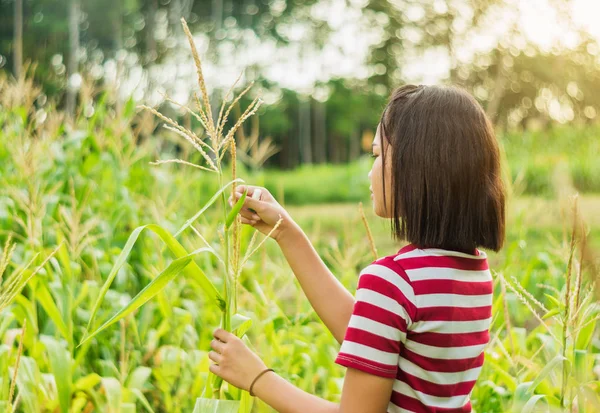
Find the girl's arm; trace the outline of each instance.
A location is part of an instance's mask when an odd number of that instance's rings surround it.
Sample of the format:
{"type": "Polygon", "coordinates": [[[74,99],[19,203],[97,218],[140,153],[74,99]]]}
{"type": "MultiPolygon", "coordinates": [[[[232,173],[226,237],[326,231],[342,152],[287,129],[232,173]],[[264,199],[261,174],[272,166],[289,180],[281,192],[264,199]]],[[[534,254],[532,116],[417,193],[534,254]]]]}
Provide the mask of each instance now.
{"type": "MultiPolygon", "coordinates": [[[[235,201],[241,197],[243,191],[248,191],[248,195],[245,199],[244,206],[240,211],[242,223],[250,224],[259,231],[272,237],[277,241],[308,299],[318,315],[338,342],[342,342],[347,327],[353,310],[354,298],[335,277],[323,262],[302,230],[294,221],[285,210],[265,188],[245,185],[239,185],[236,190],[235,201]],[[275,233],[271,233],[280,217],[284,221],[275,233]],[[253,199],[260,188],[259,199],[253,199]]],[[[230,205],[233,205],[234,199],[230,196],[230,205]]]]}
{"type": "Polygon", "coordinates": [[[259,379],[254,386],[254,394],[278,412],[285,413],[386,413],[389,404],[394,380],[368,374],[356,369],[348,368],[344,383],[341,401],[339,405],[325,400],[301,390],[271,371],[259,379]]]}
{"type": "Polygon", "coordinates": [[[278,237],[277,241],[284,255],[316,313],[327,327],[338,342],[342,343],[352,313],[355,300],[348,290],[344,287],[327,267],[316,251],[306,235],[296,223],[292,222],[288,228],[278,237]]]}
{"type": "MultiPolygon", "coordinates": [[[[394,379],[374,375],[349,367],[345,377],[340,405],[325,400],[301,390],[285,380],[274,372],[269,372],[258,378],[253,387],[254,394],[278,412],[285,413],[385,413],[390,401],[394,379]]],[[[215,340],[210,343],[214,351],[209,352],[209,358],[216,364],[210,364],[209,370],[238,388],[249,390],[251,384],[266,367],[263,361],[245,345],[243,341],[233,334],[218,328],[214,333],[215,340]]]]}

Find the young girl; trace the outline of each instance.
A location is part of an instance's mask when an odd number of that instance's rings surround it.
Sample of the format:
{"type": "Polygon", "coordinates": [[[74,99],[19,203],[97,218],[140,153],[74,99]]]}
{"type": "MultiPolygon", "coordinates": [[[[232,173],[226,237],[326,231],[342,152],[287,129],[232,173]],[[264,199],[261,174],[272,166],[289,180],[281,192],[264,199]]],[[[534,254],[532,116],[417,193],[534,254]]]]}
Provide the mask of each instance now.
{"type": "Polygon", "coordinates": [[[264,187],[260,201],[250,199],[257,187],[238,186],[236,198],[247,188],[249,194],[241,212],[243,222],[266,234],[271,230],[281,214],[285,221],[272,236],[277,241],[315,311],[342,346],[335,362],[347,367],[340,404],[332,403],[298,389],[271,370],[235,336],[221,329],[215,331],[209,356],[212,361],[210,371],[237,387],[248,390],[281,413],[326,413],[471,412],[470,394],[480,373],[484,358],[484,349],[489,340],[493,284],[485,254],[478,247],[498,251],[503,244],[505,219],[504,206],[505,198],[501,175],[498,145],[490,122],[476,100],[463,90],[454,87],[405,85],[395,91],[383,113],[373,144],[374,164],[369,174],[374,210],[379,217],[391,218],[394,238],[410,242],[395,254],[378,259],[361,271],[355,298],[346,290],[324,264],[304,233],[264,187]]]}

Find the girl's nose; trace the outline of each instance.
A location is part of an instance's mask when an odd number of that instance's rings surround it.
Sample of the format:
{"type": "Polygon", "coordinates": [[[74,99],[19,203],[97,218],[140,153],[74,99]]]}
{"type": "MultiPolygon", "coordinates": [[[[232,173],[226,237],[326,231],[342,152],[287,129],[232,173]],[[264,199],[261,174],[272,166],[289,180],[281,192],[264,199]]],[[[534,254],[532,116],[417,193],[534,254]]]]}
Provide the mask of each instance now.
{"type": "Polygon", "coordinates": [[[370,180],[371,176],[372,170],[370,170],[368,174],[368,177],[370,180]]]}

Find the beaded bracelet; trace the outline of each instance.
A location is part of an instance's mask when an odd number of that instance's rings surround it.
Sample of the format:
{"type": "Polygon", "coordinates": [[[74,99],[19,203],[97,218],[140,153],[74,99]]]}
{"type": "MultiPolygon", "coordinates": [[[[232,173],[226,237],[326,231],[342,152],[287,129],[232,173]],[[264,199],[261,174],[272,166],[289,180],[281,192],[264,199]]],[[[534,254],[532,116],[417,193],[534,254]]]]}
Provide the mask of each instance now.
{"type": "Polygon", "coordinates": [[[255,396],[253,393],[253,387],[256,382],[261,376],[270,371],[274,372],[274,370],[270,368],[266,369],[257,375],[257,376],[253,381],[249,388],[249,393],[252,397],[256,397],[255,396]]]}

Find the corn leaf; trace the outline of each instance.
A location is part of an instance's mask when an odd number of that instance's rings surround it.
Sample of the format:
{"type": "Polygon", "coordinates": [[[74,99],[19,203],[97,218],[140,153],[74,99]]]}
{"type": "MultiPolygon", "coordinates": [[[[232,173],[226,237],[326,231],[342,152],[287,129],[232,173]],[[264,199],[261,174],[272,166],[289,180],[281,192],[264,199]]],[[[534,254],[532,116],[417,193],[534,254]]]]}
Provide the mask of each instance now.
{"type": "Polygon", "coordinates": [[[117,379],[112,377],[103,377],[102,380],[102,384],[104,388],[106,396],[107,401],[108,413],[116,413],[120,411],[122,392],[121,385],[117,379]]]}
{"type": "Polygon", "coordinates": [[[142,390],[144,386],[150,377],[152,373],[152,369],[148,367],[144,366],[138,366],[131,374],[130,373],[126,383],[128,389],[137,389],[142,390]]]}
{"type": "Polygon", "coordinates": [[[70,354],[67,349],[52,337],[48,336],[41,336],[41,340],[47,350],[50,363],[51,370],[54,376],[58,393],[61,413],[69,413],[72,391],[72,383],[71,366],[72,360],[70,354]]]}
{"type": "Polygon", "coordinates": [[[245,316],[238,314],[232,315],[231,324],[231,330],[236,336],[241,338],[251,328],[252,324],[252,319],[245,316]]]}
{"type": "Polygon", "coordinates": [[[171,262],[168,267],[155,278],[124,307],[92,333],[86,336],[79,345],[80,346],[84,343],[92,338],[105,329],[133,312],[140,307],[157,294],[173,279],[192,261],[193,255],[203,252],[210,252],[211,248],[201,248],[193,252],[171,262]]]}
{"type": "Polygon", "coordinates": [[[510,391],[514,391],[517,387],[517,383],[515,378],[498,363],[490,357],[486,359],[486,363],[498,374],[503,381],[506,386],[510,391]]]}
{"type": "Polygon", "coordinates": [[[253,403],[253,399],[247,391],[242,391],[242,395],[240,401],[239,413],[251,413],[252,411],[253,403]]]}
{"type": "MultiPolygon", "coordinates": [[[[37,413],[42,411],[42,407],[46,401],[39,391],[39,385],[43,379],[35,359],[28,357],[22,357],[19,366],[17,374],[17,385],[20,390],[19,393],[21,396],[21,407],[25,413],[37,413]]],[[[10,375],[12,375],[14,371],[11,367],[10,375]]]]}
{"type": "Polygon", "coordinates": [[[588,348],[592,340],[593,334],[595,330],[597,323],[596,321],[590,321],[595,317],[598,312],[594,311],[589,313],[586,318],[582,321],[582,325],[586,325],[577,333],[575,345],[576,349],[584,350],[588,348]]]}
{"type": "Polygon", "coordinates": [[[514,392],[513,400],[512,413],[522,413],[522,408],[527,402],[530,398],[530,392],[529,390],[533,382],[529,381],[530,382],[525,382],[518,385],[514,392]]]}
{"type": "Polygon", "coordinates": [[[533,395],[534,392],[538,385],[540,385],[552,371],[556,367],[560,365],[562,366],[563,362],[567,363],[566,367],[570,369],[570,361],[561,355],[557,355],[548,363],[544,367],[540,372],[527,390],[529,395],[533,395]]]}
{"type": "Polygon", "coordinates": [[[219,189],[201,210],[199,211],[182,226],[173,237],[177,237],[180,234],[191,225],[210,207],[227,188],[235,182],[241,183],[245,182],[240,178],[238,178],[229,182],[219,189]]]}
{"type": "Polygon", "coordinates": [[[245,200],[247,196],[247,191],[244,191],[244,192],[240,198],[233,207],[230,211],[226,219],[226,223],[225,227],[227,230],[231,226],[235,219],[237,215],[240,211],[243,206],[245,200]]]}
{"type": "MultiPolygon", "coordinates": [[[[116,261],[104,284],[94,305],[87,328],[88,333],[92,328],[93,323],[98,310],[110,286],[120,269],[125,263],[134,245],[143,230],[148,229],[157,234],[169,248],[178,259],[188,255],[187,252],[179,242],[169,233],[160,226],[153,224],[148,224],[137,228],[133,231],[116,261]]],[[[187,262],[190,264],[185,270],[186,275],[197,282],[204,291],[210,301],[213,301],[221,309],[224,305],[224,301],[218,291],[199,267],[191,260],[187,262]]]]}
{"type": "Polygon", "coordinates": [[[544,395],[535,395],[529,399],[522,409],[522,413],[530,413],[534,412],[534,409],[538,401],[543,400],[546,396],[544,395]]]}
{"type": "Polygon", "coordinates": [[[74,385],[74,390],[83,392],[88,391],[92,389],[101,382],[101,377],[96,373],[92,373],[77,380],[77,381],[74,385]]]}
{"type": "Polygon", "coordinates": [[[36,290],[36,298],[39,303],[55,325],[65,340],[71,340],[71,334],[69,334],[66,324],[64,322],[59,310],[54,301],[50,293],[47,288],[45,283],[37,283],[36,290]]]}
{"type": "Polygon", "coordinates": [[[199,398],[198,397],[193,413],[238,413],[240,404],[240,401],[211,399],[199,398]]]}
{"type": "Polygon", "coordinates": [[[544,320],[561,313],[562,311],[562,309],[558,308],[554,308],[546,313],[542,318],[544,320]]]}
{"type": "Polygon", "coordinates": [[[131,389],[131,391],[137,398],[148,413],[154,413],[154,411],[151,406],[147,399],[143,394],[140,389],[134,388],[135,389],[131,389]]]}
{"type": "Polygon", "coordinates": [[[552,295],[547,293],[544,293],[544,294],[556,307],[557,308],[564,308],[564,304],[552,295]]]}

